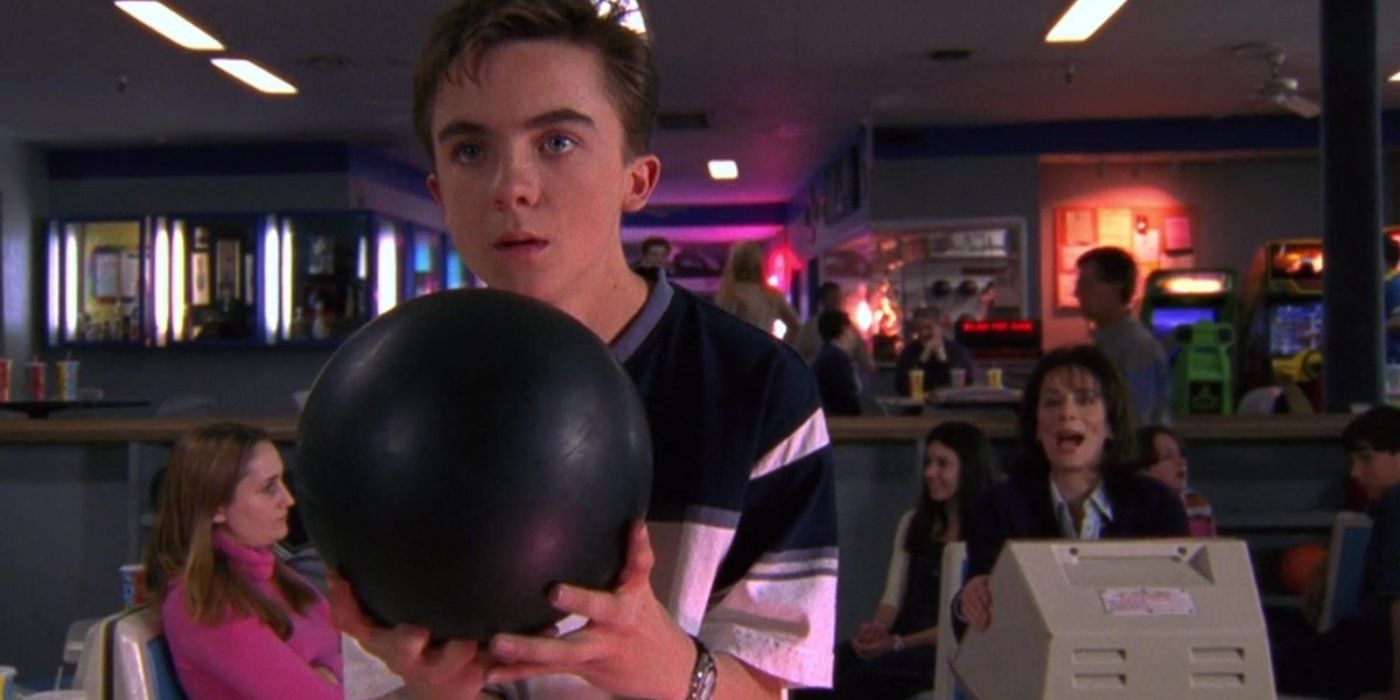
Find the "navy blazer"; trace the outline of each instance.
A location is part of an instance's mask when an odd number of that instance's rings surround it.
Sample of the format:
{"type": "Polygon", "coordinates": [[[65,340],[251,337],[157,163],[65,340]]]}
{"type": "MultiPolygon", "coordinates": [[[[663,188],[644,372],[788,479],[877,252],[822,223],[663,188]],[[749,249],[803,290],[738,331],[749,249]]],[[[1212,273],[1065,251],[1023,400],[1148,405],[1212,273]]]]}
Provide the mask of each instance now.
{"type": "MultiPolygon", "coordinates": [[[[1059,539],[1064,538],[1054,515],[1048,473],[1037,475],[1018,474],[992,488],[979,499],[970,516],[967,530],[968,552],[967,578],[989,573],[1005,542],[1010,539],[1059,539]]],[[[1170,537],[1189,537],[1188,521],[1179,497],[1163,484],[1140,473],[1109,472],[1103,476],[1103,489],[1115,516],[1105,523],[1101,535],[1103,539],[1170,537]]]]}

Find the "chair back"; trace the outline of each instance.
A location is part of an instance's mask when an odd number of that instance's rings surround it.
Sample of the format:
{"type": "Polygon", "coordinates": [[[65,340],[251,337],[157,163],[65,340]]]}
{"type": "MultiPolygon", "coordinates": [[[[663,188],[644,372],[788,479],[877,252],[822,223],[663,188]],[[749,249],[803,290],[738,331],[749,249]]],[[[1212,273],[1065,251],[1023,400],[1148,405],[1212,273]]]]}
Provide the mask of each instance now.
{"type": "Polygon", "coordinates": [[[1341,618],[1360,615],[1360,589],[1367,549],[1371,535],[1372,519],[1364,513],[1342,511],[1335,517],[1328,551],[1326,589],[1322,612],[1318,624],[1318,632],[1326,632],[1341,618]]]}
{"type": "Polygon", "coordinates": [[[112,700],[186,700],[186,696],[178,684],[171,655],[160,628],[158,612],[154,607],[146,606],[131,611],[119,617],[112,626],[111,655],[112,700]]]}
{"type": "Polygon", "coordinates": [[[76,665],[74,688],[84,690],[89,698],[96,700],[111,700],[111,678],[110,669],[111,657],[109,652],[113,625],[125,612],[121,612],[102,618],[87,628],[76,665]]]}
{"type": "Polygon", "coordinates": [[[966,542],[959,541],[946,544],[943,550],[940,572],[939,601],[939,616],[938,637],[935,652],[934,700],[955,700],[956,681],[950,663],[957,650],[958,642],[953,630],[952,615],[950,608],[952,599],[964,582],[967,559],[966,542]]]}

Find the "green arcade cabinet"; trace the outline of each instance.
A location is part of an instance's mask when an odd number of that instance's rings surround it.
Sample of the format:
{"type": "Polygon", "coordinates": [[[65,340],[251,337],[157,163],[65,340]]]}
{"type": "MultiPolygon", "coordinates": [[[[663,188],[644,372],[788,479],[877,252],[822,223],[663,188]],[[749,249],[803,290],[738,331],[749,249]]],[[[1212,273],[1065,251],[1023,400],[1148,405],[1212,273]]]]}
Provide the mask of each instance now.
{"type": "Polygon", "coordinates": [[[1156,270],[1146,279],[1141,319],[1167,350],[1171,362],[1173,378],[1173,412],[1179,415],[1228,414],[1234,411],[1235,375],[1234,368],[1235,326],[1238,310],[1235,273],[1227,269],[1183,269],[1179,270],[1156,270]]]}

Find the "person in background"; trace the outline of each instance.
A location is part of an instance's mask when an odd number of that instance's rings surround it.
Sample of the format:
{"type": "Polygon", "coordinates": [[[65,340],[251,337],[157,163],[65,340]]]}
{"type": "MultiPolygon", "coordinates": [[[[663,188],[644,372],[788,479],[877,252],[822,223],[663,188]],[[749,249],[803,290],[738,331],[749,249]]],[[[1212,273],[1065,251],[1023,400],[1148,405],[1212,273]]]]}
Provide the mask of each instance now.
{"type": "Polygon", "coordinates": [[[920,368],[924,369],[924,389],[928,391],[952,385],[952,369],[963,369],[969,378],[974,376],[974,369],[970,354],[965,348],[948,336],[949,326],[945,312],[937,307],[922,307],[914,312],[912,326],[913,336],[898,356],[895,371],[895,388],[900,395],[910,394],[909,369],[920,368]]]}
{"type": "Polygon", "coordinates": [[[830,443],[813,373],[791,349],[651,270],[633,271],[622,251],[622,215],[644,208],[660,179],[661,163],[649,143],[657,109],[656,77],[648,39],[624,26],[625,9],[610,3],[601,13],[590,0],[462,0],[445,9],[431,29],[414,77],[414,126],[433,166],[427,182],[463,262],[491,287],[527,295],[568,313],[604,341],[636,386],[650,423],[654,470],[647,518],[633,526],[617,582],[604,591],[561,582],[548,592],[561,617],[587,624],[530,635],[502,632],[483,642],[456,639],[434,644],[427,630],[414,625],[380,628],[361,611],[349,582],[331,574],[330,597],[338,625],[399,675],[414,700],[475,698],[485,694],[578,700],[619,696],[708,699],[780,698],[788,687],[829,685],[834,640],[837,557],[836,503],[830,443]]]}
{"type": "Polygon", "coordinates": [[[1135,420],[1141,425],[1170,423],[1171,374],[1165,350],[1146,327],[1132,316],[1131,303],[1136,290],[1138,274],[1136,262],[1125,250],[1112,247],[1099,247],[1086,252],[1076,262],[1078,274],[1074,290],[1082,315],[1090,322],[1093,341],[1111,360],[1127,381],[1135,420]]]}
{"type": "Polygon", "coordinates": [[[240,424],[222,423],[203,427],[181,438],[174,446],[164,480],[155,527],[144,559],[150,598],[159,602],[161,620],[181,686],[191,698],[232,700],[283,697],[326,699],[343,697],[341,637],[332,623],[329,604],[303,579],[278,560],[272,548],[288,535],[288,518],[293,499],[284,482],[284,465],[276,448],[261,430],[240,424]]]}
{"type": "Polygon", "coordinates": [[[841,415],[852,416],[861,414],[859,398],[860,384],[853,359],[856,345],[863,343],[848,315],[842,311],[823,311],[818,318],[822,347],[817,359],[812,366],[819,388],[824,412],[828,415],[841,415]]]}
{"type": "Polygon", "coordinates": [[[1188,486],[1188,466],[1184,445],[1177,434],[1169,427],[1153,425],[1140,428],[1137,435],[1137,443],[1141,452],[1140,466],[1148,476],[1157,479],[1179,495],[1187,515],[1190,534],[1194,537],[1213,537],[1217,535],[1217,528],[1211,505],[1203,495],[1188,486]]]}
{"type": "Polygon", "coordinates": [[[1187,536],[1190,530],[1179,498],[1167,486],[1136,471],[1132,464],[1134,433],[1127,388],[1109,358],[1095,346],[1083,345],[1053,349],[1036,364],[1023,395],[1019,418],[1022,453],[1009,478],[991,489],[974,508],[968,523],[968,580],[954,600],[953,609],[960,620],[980,630],[990,625],[994,614],[988,576],[1006,541],[1014,539],[1101,539],[1187,536]]]}
{"type": "Polygon", "coordinates": [[[964,537],[966,519],[979,498],[995,483],[997,470],[994,452],[982,431],[970,423],[949,420],[928,431],[917,507],[903,514],[896,529],[885,590],[872,620],[862,624],[853,638],[838,647],[835,688],[837,697],[855,700],[901,700],[932,686],[939,619],[938,601],[943,547],[964,537]]]}
{"type": "Polygon", "coordinates": [[[672,247],[668,239],[660,236],[652,236],[643,240],[640,247],[640,257],[636,265],[637,269],[655,269],[669,272],[672,251],[672,247]]]}
{"type": "MultiPolygon", "coordinates": [[[[832,282],[825,282],[820,285],[815,299],[816,309],[809,319],[803,323],[792,339],[792,345],[809,365],[814,364],[823,346],[823,340],[818,328],[818,324],[821,313],[827,311],[844,311],[844,294],[839,284],[832,282]]],[[[868,345],[862,337],[852,353],[852,359],[860,373],[868,375],[876,372],[876,367],[868,345]]]]}
{"type": "Polygon", "coordinates": [[[1400,407],[1382,406],[1373,408],[1353,419],[1342,432],[1341,442],[1351,459],[1351,477],[1360,485],[1369,504],[1373,525],[1365,556],[1360,585],[1360,615],[1341,618],[1324,634],[1273,640],[1273,667],[1278,692],[1286,694],[1374,700],[1400,697],[1400,650],[1395,643],[1400,637],[1400,407]]]}
{"type": "Polygon", "coordinates": [[[746,241],[735,244],[730,251],[715,298],[715,304],[722,309],[777,337],[785,339],[796,333],[800,323],[796,313],[781,293],[769,285],[763,278],[764,254],[762,246],[757,241],[746,241]],[[780,333],[775,325],[781,321],[783,329],[780,333]]]}

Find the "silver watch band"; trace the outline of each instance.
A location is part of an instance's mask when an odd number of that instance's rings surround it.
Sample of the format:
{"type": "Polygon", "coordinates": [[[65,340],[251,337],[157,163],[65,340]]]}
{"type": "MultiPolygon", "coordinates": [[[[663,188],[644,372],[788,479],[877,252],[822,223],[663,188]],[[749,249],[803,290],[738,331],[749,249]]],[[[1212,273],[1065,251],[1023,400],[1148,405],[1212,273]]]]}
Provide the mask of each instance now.
{"type": "Polygon", "coordinates": [[[715,691],[717,682],[717,668],[712,655],[708,649],[698,637],[692,636],[697,653],[696,662],[692,672],[690,685],[686,700],[711,700],[715,691]]]}

